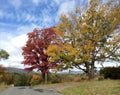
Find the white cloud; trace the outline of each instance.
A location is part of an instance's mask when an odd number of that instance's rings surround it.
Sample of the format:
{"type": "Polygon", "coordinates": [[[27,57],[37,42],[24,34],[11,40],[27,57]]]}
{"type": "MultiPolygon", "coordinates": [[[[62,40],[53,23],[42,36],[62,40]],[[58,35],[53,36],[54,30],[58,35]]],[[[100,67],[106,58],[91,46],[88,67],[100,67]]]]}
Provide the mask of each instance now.
{"type": "Polygon", "coordinates": [[[14,46],[19,48],[20,47],[24,46],[27,40],[27,35],[26,34],[22,34],[22,35],[16,37],[12,39],[11,38],[11,42],[14,46]]]}
{"type": "Polygon", "coordinates": [[[59,10],[58,11],[58,15],[60,15],[64,13],[66,14],[74,10],[75,8],[75,1],[68,1],[70,2],[65,2],[61,4],[59,10]]]}
{"type": "Polygon", "coordinates": [[[37,5],[35,6],[39,5],[40,1],[41,0],[32,0],[33,4],[37,5]]]}
{"type": "Polygon", "coordinates": [[[2,15],[4,15],[2,10],[0,10],[0,18],[4,16],[2,15]]]}
{"type": "Polygon", "coordinates": [[[26,34],[29,32],[32,32],[35,27],[36,27],[38,26],[34,24],[30,24],[32,25],[18,27],[18,28],[14,31],[19,32],[19,36],[14,36],[14,35],[10,33],[0,32],[0,48],[1,48],[7,51],[10,55],[9,59],[7,60],[0,61],[0,64],[7,67],[9,66],[14,67],[25,68],[22,66],[24,65],[20,63],[23,61],[22,50],[22,48],[25,44],[27,40],[28,39],[26,34]]]}
{"type": "MultiPolygon", "coordinates": [[[[0,40],[0,48],[5,49],[10,55],[9,60],[13,61],[17,60],[16,61],[20,60],[18,59],[21,58],[21,54],[22,50],[21,49],[25,44],[27,40],[27,35],[25,34],[21,34],[23,35],[18,36],[14,38],[13,36],[13,38],[11,37],[8,39],[0,40]]],[[[8,37],[11,35],[7,34],[6,33],[6,38],[8,35],[8,37]]],[[[0,35],[3,36],[5,35],[0,35]]]]}
{"type": "Polygon", "coordinates": [[[20,0],[9,0],[9,3],[16,9],[17,9],[22,5],[22,1],[20,0]]]}
{"type": "Polygon", "coordinates": [[[60,3],[64,1],[62,0],[52,0],[58,5],[62,4],[60,3]]]}
{"type": "MultiPolygon", "coordinates": [[[[22,46],[22,43],[21,43],[22,39],[23,39],[25,38],[21,38],[19,40],[17,43],[19,43],[20,45],[19,46],[17,45],[16,44],[16,42],[14,42],[10,41],[15,38],[12,38],[12,36],[8,34],[6,34],[6,38],[7,38],[9,39],[0,40],[0,48],[4,49],[5,50],[9,53],[10,56],[8,60],[4,60],[0,61],[0,64],[6,67],[11,66],[15,67],[16,64],[17,67],[21,66],[20,62],[21,62],[23,58],[22,59],[21,52],[21,47],[20,46],[22,46]]],[[[0,35],[3,36],[5,35],[0,35]]]]}
{"type": "Polygon", "coordinates": [[[40,27],[36,24],[31,24],[29,25],[21,26],[16,29],[16,31],[20,34],[18,35],[26,34],[33,31],[35,27],[36,28],[40,27]]]}
{"type": "Polygon", "coordinates": [[[75,9],[76,5],[76,4],[75,0],[71,0],[73,1],[67,1],[62,3],[59,7],[56,18],[56,22],[58,22],[59,19],[62,14],[67,14],[75,9]]]}
{"type": "Polygon", "coordinates": [[[40,4],[38,3],[47,3],[49,1],[47,0],[32,0],[32,3],[37,6],[40,4]]]}
{"type": "Polygon", "coordinates": [[[52,13],[51,15],[49,11],[51,10],[47,9],[43,9],[45,10],[42,10],[41,15],[41,26],[44,27],[50,27],[50,26],[53,22],[54,16],[52,16],[52,13]]]}
{"type": "MultiPolygon", "coordinates": [[[[22,20],[23,19],[28,22],[35,22],[39,20],[40,20],[40,18],[35,16],[36,15],[24,12],[22,15],[22,20]]],[[[21,19],[21,16],[19,16],[20,17],[21,19]]],[[[19,13],[19,15],[20,15],[20,14],[19,13]]]]}
{"type": "Polygon", "coordinates": [[[0,18],[3,19],[3,18],[12,19],[14,18],[14,14],[10,12],[5,12],[7,11],[0,10],[0,18]]]}

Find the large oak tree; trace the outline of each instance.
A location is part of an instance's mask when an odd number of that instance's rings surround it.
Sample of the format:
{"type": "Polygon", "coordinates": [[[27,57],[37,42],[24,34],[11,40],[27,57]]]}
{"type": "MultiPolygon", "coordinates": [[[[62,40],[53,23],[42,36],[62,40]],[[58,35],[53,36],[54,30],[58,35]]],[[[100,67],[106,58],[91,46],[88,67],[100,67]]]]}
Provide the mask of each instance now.
{"type": "Polygon", "coordinates": [[[119,0],[113,0],[113,2],[111,1],[112,2],[103,3],[102,0],[91,0],[89,3],[88,7],[84,11],[79,9],[76,9],[75,12],[73,12],[68,15],[62,15],[60,21],[59,25],[57,26],[55,30],[58,35],[62,35],[61,36],[63,43],[64,44],[56,45],[50,45],[47,50],[47,54],[50,56],[51,56],[49,61],[54,62],[58,62],[58,68],[64,69],[73,68],[75,67],[82,70],[86,73],[88,74],[89,78],[90,79],[94,77],[95,65],[95,63],[101,63],[114,60],[115,61],[120,62],[120,11],[119,0]],[[84,68],[80,67],[83,66],[84,66],[84,68]]]}

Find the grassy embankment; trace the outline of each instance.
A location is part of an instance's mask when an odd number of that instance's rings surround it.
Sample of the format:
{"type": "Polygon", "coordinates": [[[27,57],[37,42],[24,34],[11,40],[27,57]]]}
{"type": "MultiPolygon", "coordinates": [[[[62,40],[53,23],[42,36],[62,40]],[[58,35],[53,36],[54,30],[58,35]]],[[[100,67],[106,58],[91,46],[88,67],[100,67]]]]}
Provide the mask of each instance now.
{"type": "Polygon", "coordinates": [[[71,87],[63,89],[61,92],[65,95],[120,95],[120,80],[104,80],[102,81],[89,81],[85,82],[84,80],[84,82],[80,82],[78,86],[71,87]]]}
{"type": "Polygon", "coordinates": [[[0,86],[0,91],[2,91],[9,87],[10,86],[8,86],[3,83],[1,83],[0,86]]]}

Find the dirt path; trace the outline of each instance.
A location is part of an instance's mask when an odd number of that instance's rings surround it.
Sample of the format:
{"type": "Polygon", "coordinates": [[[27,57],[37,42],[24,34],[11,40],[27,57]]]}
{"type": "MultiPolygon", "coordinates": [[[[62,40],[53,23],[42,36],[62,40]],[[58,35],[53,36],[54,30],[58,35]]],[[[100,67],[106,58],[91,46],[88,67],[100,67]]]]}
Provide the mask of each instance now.
{"type": "Polygon", "coordinates": [[[22,86],[24,87],[11,87],[1,92],[0,91],[0,95],[63,95],[54,89],[49,88],[37,87],[26,87],[22,86]]]}
{"type": "Polygon", "coordinates": [[[41,85],[34,87],[22,86],[24,87],[11,87],[1,92],[0,91],[0,95],[62,95],[60,92],[61,90],[66,88],[76,86],[80,84],[79,82],[69,82],[71,83],[67,82],[69,83],[63,83],[51,84],[41,85]]]}

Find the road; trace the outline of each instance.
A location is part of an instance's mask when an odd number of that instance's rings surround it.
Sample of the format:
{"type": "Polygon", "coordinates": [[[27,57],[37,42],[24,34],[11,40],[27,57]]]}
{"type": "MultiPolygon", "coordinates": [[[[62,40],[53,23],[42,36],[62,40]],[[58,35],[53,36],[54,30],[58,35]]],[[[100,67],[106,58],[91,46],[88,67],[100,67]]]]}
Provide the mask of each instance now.
{"type": "Polygon", "coordinates": [[[0,91],[0,95],[64,95],[62,94],[57,91],[53,89],[48,88],[44,88],[40,87],[42,88],[38,87],[26,87],[22,86],[24,87],[11,87],[1,92],[0,91]]]}

